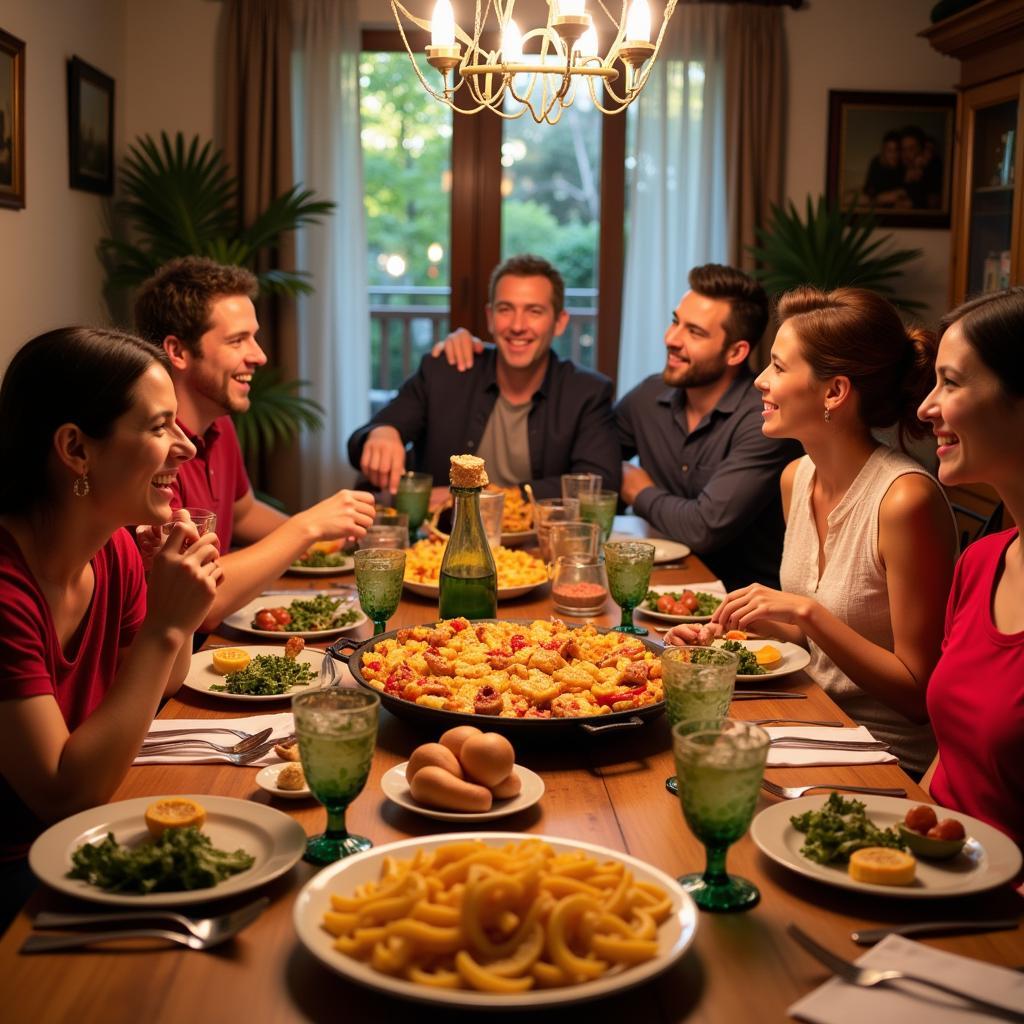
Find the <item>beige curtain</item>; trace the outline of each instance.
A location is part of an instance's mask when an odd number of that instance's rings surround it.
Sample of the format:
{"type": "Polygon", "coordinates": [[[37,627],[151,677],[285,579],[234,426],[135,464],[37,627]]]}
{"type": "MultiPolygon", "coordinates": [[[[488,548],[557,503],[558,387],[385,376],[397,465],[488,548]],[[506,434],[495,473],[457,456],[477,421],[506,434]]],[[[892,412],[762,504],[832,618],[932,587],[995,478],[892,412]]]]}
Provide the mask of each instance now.
{"type": "MultiPolygon", "coordinates": [[[[729,260],[732,265],[750,271],[756,264],[746,247],[756,242],[755,229],[764,225],[770,215],[770,204],[782,202],[784,186],[785,116],[787,97],[787,61],[782,8],[740,4],[730,6],[727,20],[725,61],[727,202],[729,233],[729,260]]],[[[764,365],[765,352],[754,355],[764,365]]]]}
{"type": "MultiPolygon", "coordinates": [[[[288,0],[225,0],[222,28],[222,134],[226,156],[239,182],[241,210],[244,224],[249,225],[274,197],[294,186],[291,105],[291,15],[288,0]]],[[[259,299],[260,340],[268,356],[270,365],[279,369],[286,380],[298,377],[298,334],[294,299],[276,296],[259,299]]],[[[250,467],[255,473],[254,485],[273,495],[294,512],[298,506],[300,462],[296,446],[280,446],[262,466],[250,467]]],[[[295,269],[294,237],[286,234],[278,250],[262,255],[260,269],[295,269]]]]}

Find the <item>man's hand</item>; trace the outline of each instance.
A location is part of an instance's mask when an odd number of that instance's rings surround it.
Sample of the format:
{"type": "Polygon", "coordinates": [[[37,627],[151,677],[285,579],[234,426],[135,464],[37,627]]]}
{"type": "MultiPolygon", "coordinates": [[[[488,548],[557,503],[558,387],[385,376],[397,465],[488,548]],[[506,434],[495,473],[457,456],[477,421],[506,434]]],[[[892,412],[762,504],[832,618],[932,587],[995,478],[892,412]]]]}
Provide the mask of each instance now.
{"type": "Polygon", "coordinates": [[[405,447],[397,428],[383,425],[372,429],[367,436],[360,463],[360,469],[376,489],[395,494],[400,479],[405,470],[405,447]]]}
{"type": "Polygon", "coordinates": [[[362,537],[373,522],[375,511],[375,502],[372,494],[360,491],[341,490],[293,517],[308,528],[315,541],[362,537]]]}
{"type": "Polygon", "coordinates": [[[461,372],[471,368],[474,361],[474,356],[483,353],[485,347],[482,341],[463,328],[458,328],[442,341],[434,345],[431,351],[432,357],[437,358],[443,353],[450,366],[454,366],[461,372]]]}
{"type": "Polygon", "coordinates": [[[646,488],[655,486],[655,482],[645,470],[630,463],[624,462],[622,466],[622,482],[620,490],[620,497],[625,505],[632,505],[638,495],[646,488]]]}

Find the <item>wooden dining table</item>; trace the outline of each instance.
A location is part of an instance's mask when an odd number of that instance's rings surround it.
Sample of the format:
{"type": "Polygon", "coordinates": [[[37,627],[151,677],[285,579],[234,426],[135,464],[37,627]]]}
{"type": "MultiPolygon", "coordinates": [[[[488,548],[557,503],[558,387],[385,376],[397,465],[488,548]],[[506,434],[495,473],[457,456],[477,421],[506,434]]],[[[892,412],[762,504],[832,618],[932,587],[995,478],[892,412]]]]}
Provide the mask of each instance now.
{"type": "MultiPolygon", "coordinates": [[[[296,895],[317,869],[302,862],[261,890],[272,901],[262,916],[226,945],[207,952],[133,943],[41,955],[18,954],[37,910],[98,909],[41,887],[0,941],[0,1022],[185,1022],[410,1021],[439,1019],[441,1010],[364,988],[327,969],[300,944],[291,919],[296,895]]],[[[786,1021],[788,1006],[829,978],[829,972],[794,943],[785,929],[791,921],[842,956],[852,960],[864,951],[850,940],[851,929],[921,920],[1020,916],[1024,903],[1007,884],[983,894],[928,901],[878,897],[821,884],[774,864],[745,836],[729,850],[728,869],[753,881],[762,893],[758,906],[739,914],[700,913],[694,943],[685,955],[656,979],[585,1005],[528,1012],[531,1022],[574,1020],[656,1022],[786,1021]]],[[[705,855],[664,783],[674,769],[668,724],[662,715],[637,727],[596,736],[563,732],[517,744],[517,762],[541,774],[547,791],[536,806],[486,825],[489,830],[542,834],[588,842],[630,854],[674,876],[702,869],[705,855]]],[[[383,796],[380,778],[422,742],[437,738],[437,727],[416,725],[382,708],[376,754],[368,782],[347,813],[349,828],[380,845],[396,840],[451,832],[452,826],[403,809],[383,796]]],[[[267,804],[294,818],[311,835],[323,830],[326,812],[314,801],[280,800],[256,786],[256,768],[222,764],[133,766],[112,799],[187,793],[211,794],[267,804]]],[[[738,718],[836,719],[853,724],[811,679],[800,673],[772,681],[773,691],[806,694],[806,699],[734,700],[730,714],[738,718]]],[[[826,779],[836,783],[905,788],[911,800],[929,798],[895,763],[857,767],[768,769],[767,777],[786,786],[826,779]]],[[[926,944],[998,965],[1024,965],[1024,930],[926,938],[926,944]]],[[[160,718],[225,719],[253,713],[253,705],[228,701],[185,688],[161,710],[160,718]]],[[[553,613],[548,585],[499,607],[500,617],[547,618],[553,613]]],[[[655,571],[651,583],[685,584],[713,579],[706,567],[693,555],[655,571]]],[[[393,627],[434,621],[437,602],[407,594],[389,625],[393,627]]],[[[327,579],[283,577],[280,589],[318,589],[353,583],[350,575],[327,579]]],[[[218,913],[246,904],[251,894],[187,910],[218,913]]],[[[226,629],[207,642],[213,644],[254,642],[226,629]]],[[[618,610],[610,601],[595,624],[609,627],[618,621],[618,610]]],[[[287,700],[255,707],[271,711],[287,710],[287,700]]],[[[455,1019],[475,1019],[480,1013],[451,1011],[455,1019]]],[[[762,793],[758,811],[778,801],[762,793]]],[[[354,635],[370,636],[365,624],[354,635]]]]}

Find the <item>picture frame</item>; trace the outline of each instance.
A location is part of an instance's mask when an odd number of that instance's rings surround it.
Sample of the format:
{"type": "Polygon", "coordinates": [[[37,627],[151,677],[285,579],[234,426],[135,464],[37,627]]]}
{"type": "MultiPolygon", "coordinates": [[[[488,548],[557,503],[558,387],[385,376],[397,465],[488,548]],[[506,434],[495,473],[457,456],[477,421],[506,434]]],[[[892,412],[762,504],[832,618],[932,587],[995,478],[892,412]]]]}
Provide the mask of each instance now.
{"type": "Polygon", "coordinates": [[[829,202],[855,212],[872,213],[880,226],[949,228],[951,211],[956,100],[955,93],[873,92],[829,90],[829,106],[826,196],[829,202]]]}
{"type": "Polygon", "coordinates": [[[26,203],[25,162],[25,43],[0,28],[0,207],[23,209],[26,203]]]}
{"type": "Polygon", "coordinates": [[[114,177],[114,79],[74,55],[67,64],[69,135],[69,182],[71,188],[109,195],[113,193],[114,177]]]}

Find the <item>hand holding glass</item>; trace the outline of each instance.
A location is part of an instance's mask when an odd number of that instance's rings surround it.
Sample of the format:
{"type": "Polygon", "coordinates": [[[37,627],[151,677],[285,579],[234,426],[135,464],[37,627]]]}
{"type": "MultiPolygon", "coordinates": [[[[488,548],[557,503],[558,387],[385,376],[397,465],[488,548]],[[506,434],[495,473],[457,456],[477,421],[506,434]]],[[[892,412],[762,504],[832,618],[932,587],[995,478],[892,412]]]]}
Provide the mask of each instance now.
{"type": "Polygon", "coordinates": [[[604,548],[607,577],[612,598],[622,609],[621,623],[613,630],[636,635],[647,635],[647,629],[635,626],[633,622],[633,610],[646,596],[654,563],[655,549],[653,544],[631,541],[618,541],[605,544],[604,548]]]}
{"type": "Polygon", "coordinates": [[[356,583],[361,607],[374,623],[374,636],[385,631],[388,620],[398,607],[401,596],[406,560],[406,551],[387,548],[370,548],[357,551],[354,555],[356,583]]]}
{"type": "MultiPolygon", "coordinates": [[[[161,534],[165,537],[169,536],[175,525],[181,521],[190,521],[200,537],[208,533],[215,532],[217,523],[216,513],[209,509],[190,507],[186,507],[176,511],[172,520],[160,526],[161,534]],[[180,513],[187,513],[187,518],[183,515],[180,513]]],[[[187,548],[191,542],[186,540],[184,547],[187,548]]]]}

